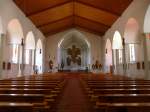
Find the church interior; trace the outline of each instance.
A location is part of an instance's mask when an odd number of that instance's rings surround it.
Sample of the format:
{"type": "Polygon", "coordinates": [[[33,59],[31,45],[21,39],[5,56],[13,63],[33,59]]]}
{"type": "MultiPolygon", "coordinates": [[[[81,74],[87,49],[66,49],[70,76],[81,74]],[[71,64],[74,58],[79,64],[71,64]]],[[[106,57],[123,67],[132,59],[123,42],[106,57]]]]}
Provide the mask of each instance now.
{"type": "Polygon", "coordinates": [[[150,0],[0,0],[0,112],[150,112],[150,40],[150,0]]]}

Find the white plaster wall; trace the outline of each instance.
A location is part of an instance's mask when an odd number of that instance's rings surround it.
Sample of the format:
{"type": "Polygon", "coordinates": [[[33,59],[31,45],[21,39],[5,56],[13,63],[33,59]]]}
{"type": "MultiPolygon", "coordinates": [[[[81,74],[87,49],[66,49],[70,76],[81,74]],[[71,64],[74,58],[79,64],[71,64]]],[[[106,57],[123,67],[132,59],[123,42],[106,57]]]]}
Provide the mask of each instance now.
{"type": "MultiPolygon", "coordinates": [[[[26,38],[27,33],[30,31],[32,31],[35,37],[35,39],[36,43],[39,38],[42,40],[43,44],[43,56],[44,54],[45,42],[45,38],[44,36],[35,26],[25,15],[15,4],[13,1],[14,0],[0,0],[0,15],[2,23],[2,28],[3,28],[2,30],[5,35],[3,39],[4,40],[3,43],[4,47],[3,45],[3,61],[8,62],[10,61],[10,57],[13,55],[8,52],[9,50],[8,45],[6,37],[7,37],[7,26],[9,22],[13,19],[18,19],[21,24],[22,25],[24,38],[26,38]]],[[[4,76],[1,77],[5,77],[5,75],[9,73],[9,77],[13,77],[15,73],[16,75],[18,71],[17,69],[18,69],[17,65],[13,65],[12,70],[11,70],[12,72],[6,70],[3,71],[4,76]]]]}
{"type": "Polygon", "coordinates": [[[46,46],[45,51],[46,49],[45,54],[46,52],[45,57],[45,64],[46,68],[45,71],[48,71],[48,67],[49,57],[50,55],[50,57],[53,61],[54,62],[54,66],[58,66],[57,57],[57,52],[58,44],[60,41],[64,36],[65,35],[70,32],[74,32],[75,31],[79,32],[86,37],[86,38],[90,44],[91,46],[91,64],[95,63],[96,60],[99,60],[100,63],[102,63],[102,46],[101,41],[102,43],[102,39],[101,37],[87,32],[81,31],[74,29],[69,29],[71,30],[67,30],[63,32],[58,33],[54,35],[50,36],[46,39],[46,46]]]}
{"type": "MultiPolygon", "coordinates": [[[[110,39],[112,43],[114,33],[117,29],[119,31],[122,37],[124,37],[124,33],[126,24],[129,19],[131,18],[135,18],[137,21],[139,25],[139,35],[138,35],[141,41],[140,42],[138,48],[138,50],[136,50],[136,56],[137,56],[136,60],[142,62],[140,61],[144,61],[142,40],[144,38],[142,34],[144,29],[143,30],[144,20],[145,14],[150,3],[150,0],[133,0],[133,1],[130,5],[124,12],[122,15],[113,25],[105,34],[103,38],[105,42],[107,38],[111,38],[110,39]]],[[[127,69],[127,73],[129,76],[136,77],[141,77],[139,78],[143,77],[144,79],[144,70],[137,70],[136,68],[136,64],[132,64],[128,70],[127,69]]],[[[127,46],[126,49],[126,54],[127,56],[125,57],[128,57],[129,50],[127,46]]],[[[126,63],[129,63],[128,58],[127,60],[128,62],[126,63]]],[[[119,72],[120,74],[123,72],[119,72]]],[[[123,70],[118,70],[121,71],[123,70]]],[[[104,46],[103,47],[104,49],[104,46]]]]}

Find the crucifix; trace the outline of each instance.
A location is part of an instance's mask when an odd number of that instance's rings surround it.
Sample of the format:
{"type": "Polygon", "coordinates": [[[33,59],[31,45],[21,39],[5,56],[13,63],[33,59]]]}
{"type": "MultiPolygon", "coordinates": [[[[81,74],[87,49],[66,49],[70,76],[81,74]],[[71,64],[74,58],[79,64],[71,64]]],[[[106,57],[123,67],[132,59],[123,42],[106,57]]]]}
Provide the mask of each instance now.
{"type": "Polygon", "coordinates": [[[70,55],[71,60],[73,63],[77,63],[78,59],[78,56],[80,56],[81,52],[79,48],[76,48],[75,44],[74,46],[73,44],[72,48],[68,48],[67,52],[68,54],[69,55],[70,55]]]}

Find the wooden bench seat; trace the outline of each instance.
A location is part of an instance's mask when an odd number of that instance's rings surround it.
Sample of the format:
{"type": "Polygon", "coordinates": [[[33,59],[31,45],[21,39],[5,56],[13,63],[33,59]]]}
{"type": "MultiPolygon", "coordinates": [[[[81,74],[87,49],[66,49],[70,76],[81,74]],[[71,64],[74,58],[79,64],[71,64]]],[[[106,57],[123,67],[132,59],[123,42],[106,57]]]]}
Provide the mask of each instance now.
{"type": "Polygon", "coordinates": [[[150,89],[144,89],[140,88],[142,89],[95,89],[89,90],[89,93],[96,95],[97,94],[150,94],[150,89]]]}
{"type": "Polygon", "coordinates": [[[33,112],[33,104],[29,103],[19,103],[21,102],[17,103],[4,102],[0,102],[0,112],[33,112]]]}
{"type": "Polygon", "coordinates": [[[0,103],[8,102],[19,103],[29,103],[33,104],[34,109],[35,108],[39,108],[37,109],[45,111],[43,110],[47,109],[46,110],[49,108],[50,109],[52,104],[53,104],[55,100],[51,97],[46,97],[45,95],[41,94],[0,94],[0,103]],[[46,99],[51,99],[51,101],[47,102],[46,99]]]}
{"type": "Polygon", "coordinates": [[[114,88],[118,89],[116,88],[120,89],[124,89],[137,88],[138,89],[143,88],[147,89],[150,88],[150,85],[88,85],[89,88],[91,88],[95,89],[93,88],[97,89],[95,88],[100,89],[108,89],[106,88],[111,89],[116,89],[114,88]]]}
{"type": "Polygon", "coordinates": [[[42,85],[0,85],[0,88],[18,88],[31,89],[51,89],[57,87],[57,85],[44,85],[46,86],[42,85]]]}
{"type": "Polygon", "coordinates": [[[150,103],[106,103],[96,102],[95,111],[98,112],[149,112],[150,110],[150,103]]]}
{"type": "Polygon", "coordinates": [[[99,94],[97,95],[92,95],[91,97],[91,101],[95,101],[93,102],[98,101],[108,103],[117,103],[121,102],[125,103],[126,101],[126,103],[133,102],[131,103],[140,102],[146,103],[144,102],[150,102],[149,98],[150,100],[150,94],[99,94]]]}
{"type": "Polygon", "coordinates": [[[20,88],[21,89],[15,88],[0,88],[0,94],[48,94],[46,95],[54,93],[58,93],[61,91],[59,89],[55,90],[57,89],[26,89],[22,88],[24,89],[20,88]]]}

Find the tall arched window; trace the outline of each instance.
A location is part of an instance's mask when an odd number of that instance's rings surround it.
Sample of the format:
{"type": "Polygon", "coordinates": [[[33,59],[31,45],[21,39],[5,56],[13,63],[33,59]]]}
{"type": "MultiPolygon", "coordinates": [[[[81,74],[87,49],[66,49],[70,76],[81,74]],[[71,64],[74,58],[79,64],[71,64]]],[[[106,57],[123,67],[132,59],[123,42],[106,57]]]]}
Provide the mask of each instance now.
{"type": "Polygon", "coordinates": [[[118,55],[119,61],[118,59],[119,63],[120,63],[124,62],[123,61],[122,49],[123,49],[122,43],[122,39],[120,33],[117,31],[116,31],[113,38],[113,48],[114,50],[118,50],[118,55]]]}
{"type": "Polygon", "coordinates": [[[23,37],[23,33],[21,25],[18,19],[14,19],[10,21],[8,25],[8,30],[7,28],[8,32],[8,38],[9,36],[8,42],[10,46],[11,52],[9,52],[13,55],[12,56],[11,58],[10,56],[12,63],[18,63],[19,59],[19,46],[21,43],[23,37]]]}
{"type": "Polygon", "coordinates": [[[105,54],[105,64],[108,66],[112,65],[112,48],[110,39],[107,39],[105,49],[106,49],[105,54]]]}
{"type": "MultiPolygon", "coordinates": [[[[125,36],[125,41],[126,45],[128,45],[129,52],[128,53],[129,58],[129,62],[131,62],[131,63],[136,61],[137,60],[136,53],[137,46],[140,42],[139,35],[139,26],[136,20],[137,19],[131,18],[127,21],[127,23],[125,29],[124,38],[125,36]]],[[[139,51],[138,49],[137,51],[139,51]]]]}
{"type": "Polygon", "coordinates": [[[32,56],[34,54],[35,46],[35,42],[34,35],[32,31],[28,32],[26,39],[25,46],[26,44],[25,49],[25,64],[32,64],[33,66],[33,62],[34,58],[33,60],[32,56]]]}
{"type": "Polygon", "coordinates": [[[42,58],[43,54],[43,52],[42,43],[40,39],[37,41],[36,50],[36,64],[35,62],[36,66],[36,71],[37,69],[38,73],[42,73],[42,66],[43,62],[42,64],[43,60],[43,56],[42,58]]]}

